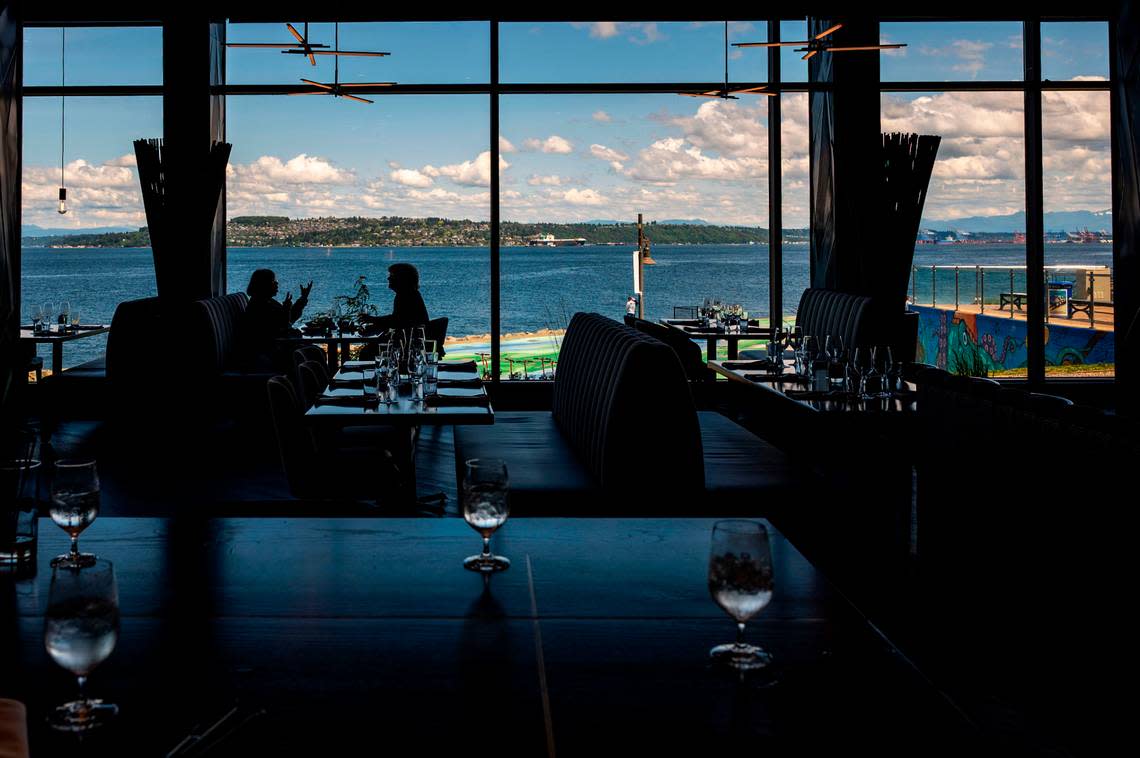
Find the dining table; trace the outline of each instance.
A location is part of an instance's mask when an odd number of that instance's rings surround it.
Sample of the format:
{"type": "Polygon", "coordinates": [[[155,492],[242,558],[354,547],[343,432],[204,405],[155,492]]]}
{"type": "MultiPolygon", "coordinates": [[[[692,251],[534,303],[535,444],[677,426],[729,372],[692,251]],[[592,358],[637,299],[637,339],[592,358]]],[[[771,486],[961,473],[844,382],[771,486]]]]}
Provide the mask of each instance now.
{"type": "Polygon", "coordinates": [[[111,327],[107,324],[83,324],[65,329],[53,325],[52,329],[38,331],[29,326],[21,326],[19,340],[34,344],[50,344],[52,353],[51,360],[51,373],[58,376],[63,369],[63,347],[66,342],[87,338],[108,333],[111,327]]]}
{"type": "Polygon", "coordinates": [[[363,334],[356,332],[347,332],[335,330],[317,332],[303,329],[300,334],[277,338],[279,343],[286,349],[293,348],[303,345],[318,345],[325,349],[330,374],[339,370],[343,362],[348,360],[350,345],[366,345],[375,346],[387,342],[387,333],[363,334]]]}
{"type": "Polygon", "coordinates": [[[385,754],[543,756],[610,755],[886,755],[958,756],[976,753],[982,737],[969,716],[769,523],[774,589],[770,602],[748,621],[744,638],[772,655],[769,667],[744,673],[711,663],[709,649],[734,638],[737,625],[712,600],[707,583],[714,518],[521,518],[507,521],[492,537],[493,551],[512,559],[509,570],[490,576],[464,570],[463,558],[480,550],[480,536],[459,518],[212,518],[185,515],[173,518],[98,518],[82,536],[83,548],[114,564],[120,625],[112,653],[90,673],[85,692],[120,709],[108,724],[81,736],[50,729],[47,714],[77,694],[75,676],[55,664],[45,649],[44,632],[52,579],[51,557],[67,548],[67,536],[48,519],[41,520],[35,568],[19,577],[1,574],[0,696],[25,702],[33,755],[337,755],[354,748],[385,754]]]}
{"type": "Polygon", "coordinates": [[[770,327],[762,326],[758,320],[749,320],[730,330],[724,326],[718,327],[715,323],[705,324],[696,319],[663,318],[659,322],[694,340],[704,340],[706,344],[706,360],[715,360],[718,356],[718,346],[720,342],[725,342],[728,360],[734,360],[738,357],[740,341],[766,341],[771,333],[770,327]]]}

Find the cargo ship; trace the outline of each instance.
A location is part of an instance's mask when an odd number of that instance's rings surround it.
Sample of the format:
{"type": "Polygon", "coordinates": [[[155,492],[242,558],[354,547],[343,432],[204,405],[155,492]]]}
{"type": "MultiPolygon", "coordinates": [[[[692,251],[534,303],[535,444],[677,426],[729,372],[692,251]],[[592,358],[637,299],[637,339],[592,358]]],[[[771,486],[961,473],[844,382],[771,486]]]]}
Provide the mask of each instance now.
{"type": "Polygon", "coordinates": [[[535,235],[527,237],[527,246],[542,246],[547,247],[570,246],[583,246],[587,244],[586,238],[556,238],[551,234],[535,235]]]}

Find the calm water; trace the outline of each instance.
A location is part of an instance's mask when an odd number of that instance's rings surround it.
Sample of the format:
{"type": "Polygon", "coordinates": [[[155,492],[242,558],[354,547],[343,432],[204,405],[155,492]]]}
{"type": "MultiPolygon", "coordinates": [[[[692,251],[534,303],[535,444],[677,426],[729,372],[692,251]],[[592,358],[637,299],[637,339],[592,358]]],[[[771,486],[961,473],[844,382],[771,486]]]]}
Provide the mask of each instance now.
{"type": "MultiPolygon", "coordinates": [[[[484,248],[259,248],[228,251],[228,291],[243,290],[254,268],[274,268],[283,292],[311,280],[315,282],[307,315],[330,307],[335,294],[348,293],[357,276],[364,275],[372,288],[372,300],[383,313],[391,309],[391,294],[386,288],[386,268],[395,261],[412,262],[421,271],[421,289],[431,315],[448,315],[450,335],[484,334],[490,331],[488,250],[484,248]]],[[[620,318],[632,286],[631,247],[588,246],[575,248],[504,248],[501,253],[502,332],[508,333],[562,327],[574,311],[590,310],[620,318]]],[[[31,304],[67,299],[85,322],[109,322],[117,303],[156,293],[150,249],[23,249],[22,298],[25,324],[30,321],[31,304]]],[[[752,313],[766,315],[769,290],[768,251],[766,246],[657,246],[652,252],[657,265],[646,268],[646,304],[649,318],[671,317],[673,305],[693,305],[710,296],[742,304],[752,313]]],[[[916,251],[915,265],[1024,265],[1024,247],[1009,245],[923,246],[916,251]]],[[[791,309],[808,283],[808,248],[800,245],[785,247],[784,299],[791,309]]],[[[1111,264],[1111,245],[1053,245],[1046,248],[1047,264],[1111,264]]],[[[64,364],[70,366],[95,357],[105,349],[104,336],[67,343],[64,364]]],[[[939,303],[953,296],[953,272],[939,272],[939,303]]],[[[986,292],[1008,289],[1008,275],[988,275],[986,292]]],[[[918,278],[918,301],[929,300],[929,272],[918,278]]],[[[963,276],[963,286],[973,286],[973,273],[963,276]]]]}

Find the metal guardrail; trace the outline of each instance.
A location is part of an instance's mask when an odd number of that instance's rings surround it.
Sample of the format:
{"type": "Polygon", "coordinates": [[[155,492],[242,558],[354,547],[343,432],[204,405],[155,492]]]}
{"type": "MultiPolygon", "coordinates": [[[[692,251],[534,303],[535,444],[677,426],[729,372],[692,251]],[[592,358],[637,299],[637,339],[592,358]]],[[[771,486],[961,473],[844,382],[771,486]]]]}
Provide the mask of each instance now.
{"type": "MultiPolygon", "coordinates": [[[[939,265],[921,266],[913,265],[912,269],[911,286],[911,303],[918,305],[917,285],[919,270],[930,272],[930,305],[937,308],[937,271],[954,271],[954,306],[957,310],[961,304],[961,274],[965,271],[974,273],[974,292],[970,303],[979,307],[979,312],[984,313],[986,305],[985,288],[986,272],[1009,271],[1009,289],[999,291],[997,300],[998,310],[1009,308],[1009,317],[1013,319],[1015,308],[1020,311],[1028,294],[1016,291],[1016,271],[1027,271],[1027,266],[977,265],[972,266],[950,265],[939,265]]],[[[1114,279],[1112,269],[1102,265],[1055,265],[1044,267],[1045,289],[1048,298],[1050,277],[1068,271],[1084,273],[1087,277],[1087,298],[1073,298],[1069,292],[1069,315],[1074,311],[1087,312],[1090,327],[1094,326],[1097,307],[1113,306],[1114,302],[1114,279]],[[1097,300],[1097,280],[1108,279],[1108,300],[1097,300]],[[1070,304],[1079,303],[1075,308],[1070,304]]],[[[1046,322],[1050,319],[1048,306],[1045,315],[1046,322]]]]}

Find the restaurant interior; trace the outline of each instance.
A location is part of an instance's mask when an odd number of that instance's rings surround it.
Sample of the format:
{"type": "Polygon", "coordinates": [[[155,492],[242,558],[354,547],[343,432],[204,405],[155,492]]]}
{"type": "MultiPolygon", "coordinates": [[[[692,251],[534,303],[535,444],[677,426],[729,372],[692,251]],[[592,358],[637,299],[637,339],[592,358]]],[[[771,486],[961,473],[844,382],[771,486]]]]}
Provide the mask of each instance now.
{"type": "MultiPolygon", "coordinates": [[[[0,2],[0,480],[0,755],[331,755],[363,747],[400,754],[607,755],[1106,755],[1129,744],[1123,696],[1132,668],[1114,600],[1124,588],[1127,522],[1103,519],[1130,510],[1126,473],[1140,456],[1140,8],[1133,0],[916,6],[886,0],[873,9],[809,0],[757,7],[576,6],[445,10],[349,4],[219,0],[179,5],[0,2]],[[276,335],[269,364],[242,363],[253,297],[227,275],[227,175],[242,98],[327,94],[348,110],[424,95],[480,98],[486,121],[457,123],[485,144],[488,166],[502,165],[512,97],[646,94],[747,102],[779,125],[792,96],[806,99],[805,240],[795,239],[783,218],[792,136],[773,127],[758,158],[764,165],[767,299],[749,314],[706,302],[671,302],[665,318],[631,298],[628,311],[567,313],[555,358],[517,376],[509,355],[504,232],[511,202],[498,170],[487,174],[486,353],[471,359],[446,337],[449,322],[338,318],[276,335]],[[60,98],[153,99],[162,129],[124,145],[142,193],[156,292],[114,303],[100,324],[41,314],[22,298],[30,108],[60,98]],[[917,264],[928,188],[966,160],[941,135],[887,130],[886,96],[951,92],[1014,98],[1020,116],[1018,264],[991,276],[970,302],[965,290],[984,267],[957,267],[926,303],[914,293],[938,268],[917,264]],[[278,25],[281,39],[240,36],[242,45],[303,58],[382,55],[310,34],[308,24],[471,24],[485,36],[486,72],[471,81],[377,82],[227,82],[239,24],[278,25]],[[537,80],[504,75],[508,35],[529,26],[599,22],[610,28],[653,22],[707,26],[724,35],[724,80],[537,80]],[[1051,231],[1050,98],[1060,93],[1102,98],[1112,215],[1097,241],[1111,258],[1062,286],[1051,231]],[[150,27],[161,41],[161,77],[150,83],[33,83],[24,65],[28,30],[150,27]],[[999,78],[951,68],[940,79],[887,78],[886,56],[906,46],[908,24],[1007,23],[1019,71],[999,78]],[[1102,24],[1106,75],[1051,79],[1052,24],[1102,24]],[[983,347],[983,330],[1019,343],[1018,362],[972,371],[956,342],[983,347]],[[1060,371],[1059,346],[1084,340],[1085,358],[1108,370],[1060,371]],[[728,73],[744,53],[766,62],[766,79],[735,81],[728,73]],[[727,17],[749,19],[756,48],[730,47],[727,17]],[[807,287],[792,288],[783,272],[797,250],[808,261],[807,287]],[[95,359],[67,363],[87,337],[107,340],[95,359]]],[[[635,277],[664,252],[633,236],[621,250],[635,277]]],[[[457,323],[446,302],[429,302],[434,316],[457,323]]]]}

